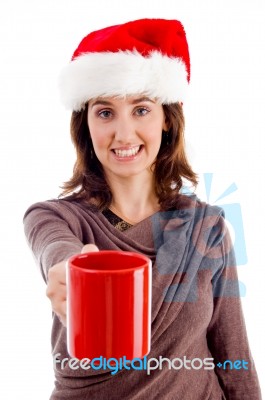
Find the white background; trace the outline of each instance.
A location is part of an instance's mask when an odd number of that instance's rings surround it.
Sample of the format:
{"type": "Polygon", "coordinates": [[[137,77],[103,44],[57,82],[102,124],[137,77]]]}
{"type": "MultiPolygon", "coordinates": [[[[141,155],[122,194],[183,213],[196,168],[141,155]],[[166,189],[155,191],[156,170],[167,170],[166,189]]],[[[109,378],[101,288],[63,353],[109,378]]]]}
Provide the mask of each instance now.
{"type": "MultiPolygon", "coordinates": [[[[240,279],[247,285],[247,295],[242,299],[250,342],[264,394],[265,390],[264,343],[264,212],[263,197],[265,113],[265,68],[264,53],[265,45],[264,2],[257,0],[191,1],[187,0],[137,1],[99,0],[91,2],[80,0],[63,0],[29,1],[10,0],[0,7],[1,73],[0,101],[1,105],[0,131],[1,145],[1,263],[0,284],[1,326],[0,357],[1,379],[0,398],[5,399],[47,400],[53,385],[52,360],[50,354],[50,344],[51,314],[49,302],[45,295],[45,286],[37,267],[24,239],[22,223],[23,214],[28,206],[37,201],[57,197],[60,191],[59,186],[70,177],[74,160],[74,153],[69,136],[69,112],[65,111],[58,100],[57,77],[60,70],[69,60],[79,41],[89,32],[106,26],[144,17],[155,18],[179,19],[184,24],[189,42],[191,58],[191,81],[189,98],[185,105],[187,146],[192,165],[198,173],[213,172],[213,186],[210,198],[212,204],[232,182],[236,183],[238,190],[224,199],[221,203],[239,202],[243,213],[244,227],[249,262],[239,268],[240,279]]],[[[204,196],[203,181],[198,191],[204,196]]]]}

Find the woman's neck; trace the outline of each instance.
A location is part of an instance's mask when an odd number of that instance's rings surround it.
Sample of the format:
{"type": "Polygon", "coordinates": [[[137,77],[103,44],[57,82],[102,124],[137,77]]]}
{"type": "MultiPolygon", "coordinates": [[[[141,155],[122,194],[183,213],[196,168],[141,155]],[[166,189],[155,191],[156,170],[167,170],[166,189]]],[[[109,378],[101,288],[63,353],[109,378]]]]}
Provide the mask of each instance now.
{"type": "Polygon", "coordinates": [[[133,224],[137,223],[148,217],[158,211],[160,207],[159,206],[158,199],[155,193],[153,179],[140,179],[136,176],[129,179],[112,179],[109,184],[113,197],[110,208],[113,212],[126,221],[133,224]]]}

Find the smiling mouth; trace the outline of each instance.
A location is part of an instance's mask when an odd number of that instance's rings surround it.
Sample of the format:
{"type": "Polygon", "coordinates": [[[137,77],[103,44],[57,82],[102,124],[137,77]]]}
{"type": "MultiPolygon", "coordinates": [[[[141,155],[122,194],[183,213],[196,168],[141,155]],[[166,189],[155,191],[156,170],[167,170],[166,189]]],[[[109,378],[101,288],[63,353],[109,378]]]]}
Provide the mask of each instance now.
{"type": "Polygon", "coordinates": [[[111,150],[115,153],[115,155],[122,158],[131,157],[132,157],[138,154],[138,153],[142,147],[142,145],[141,145],[128,149],[115,149],[111,150]]]}

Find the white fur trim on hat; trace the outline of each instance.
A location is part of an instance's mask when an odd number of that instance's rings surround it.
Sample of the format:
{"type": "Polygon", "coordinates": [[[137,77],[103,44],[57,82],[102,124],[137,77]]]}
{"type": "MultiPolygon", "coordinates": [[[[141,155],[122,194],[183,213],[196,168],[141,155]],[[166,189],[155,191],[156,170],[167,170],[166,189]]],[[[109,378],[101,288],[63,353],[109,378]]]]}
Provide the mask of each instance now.
{"type": "Polygon", "coordinates": [[[66,108],[76,111],[80,111],[84,106],[86,102],[93,98],[102,97],[123,97],[129,95],[144,94],[151,98],[155,98],[162,104],[168,104],[178,102],[183,102],[188,85],[187,74],[185,63],[179,58],[171,58],[162,54],[158,51],[151,52],[148,56],[144,56],[136,51],[120,51],[115,53],[111,52],[99,52],[83,54],[72,61],[63,69],[59,77],[59,88],[62,101],[66,108]]]}

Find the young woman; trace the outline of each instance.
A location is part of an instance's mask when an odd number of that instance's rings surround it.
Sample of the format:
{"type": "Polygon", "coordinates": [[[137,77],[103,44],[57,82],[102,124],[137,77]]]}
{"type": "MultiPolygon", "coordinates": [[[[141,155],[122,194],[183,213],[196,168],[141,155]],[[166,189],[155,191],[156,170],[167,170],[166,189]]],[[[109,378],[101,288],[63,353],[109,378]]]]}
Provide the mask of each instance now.
{"type": "Polygon", "coordinates": [[[182,105],[189,80],[190,70],[188,47],[183,27],[179,21],[143,19],[92,32],[81,41],[70,63],[62,72],[60,86],[63,102],[72,109],[71,132],[77,155],[73,176],[64,186],[63,196],[58,199],[34,204],[27,211],[24,219],[26,236],[47,284],[47,294],[51,301],[53,310],[52,342],[56,382],[50,399],[109,399],[172,399],[176,400],[261,399],[258,379],[249,348],[242,312],[233,250],[221,209],[203,203],[194,195],[188,196],[180,193],[185,180],[196,186],[197,178],[186,158],[184,146],[184,119],[182,105]],[[66,342],[66,296],[65,263],[69,257],[82,251],[97,251],[116,249],[146,254],[153,261],[152,296],[152,330],[150,358],[172,360],[161,364],[147,374],[146,370],[131,370],[124,368],[114,375],[108,369],[86,370],[70,368],[66,342]]]}

